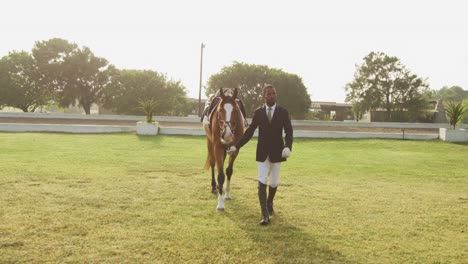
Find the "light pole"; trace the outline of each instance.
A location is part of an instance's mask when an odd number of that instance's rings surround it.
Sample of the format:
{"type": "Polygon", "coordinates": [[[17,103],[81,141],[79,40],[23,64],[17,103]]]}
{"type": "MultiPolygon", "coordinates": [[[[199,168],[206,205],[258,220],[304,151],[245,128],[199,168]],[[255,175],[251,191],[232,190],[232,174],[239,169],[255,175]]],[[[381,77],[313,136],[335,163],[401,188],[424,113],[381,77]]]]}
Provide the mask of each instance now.
{"type": "Polygon", "coordinates": [[[201,50],[200,67],[200,75],[199,90],[199,94],[198,111],[198,116],[201,117],[201,98],[202,80],[202,76],[203,58],[203,50],[205,46],[202,42],[201,44],[201,50]]]}

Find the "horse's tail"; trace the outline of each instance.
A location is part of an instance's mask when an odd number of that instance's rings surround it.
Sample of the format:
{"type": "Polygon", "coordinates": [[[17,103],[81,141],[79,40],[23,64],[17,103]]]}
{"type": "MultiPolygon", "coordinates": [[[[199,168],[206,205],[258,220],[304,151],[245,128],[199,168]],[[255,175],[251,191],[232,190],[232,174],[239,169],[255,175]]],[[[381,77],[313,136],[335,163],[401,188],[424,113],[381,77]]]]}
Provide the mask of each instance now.
{"type": "Polygon", "coordinates": [[[209,153],[208,153],[206,161],[204,165],[204,170],[208,170],[210,167],[210,160],[209,153]]]}
{"type": "Polygon", "coordinates": [[[211,131],[210,124],[209,122],[204,122],[203,125],[205,132],[207,141],[207,156],[206,161],[204,165],[204,169],[207,170],[211,167],[210,164],[210,151],[211,147],[212,135],[211,131]]]}

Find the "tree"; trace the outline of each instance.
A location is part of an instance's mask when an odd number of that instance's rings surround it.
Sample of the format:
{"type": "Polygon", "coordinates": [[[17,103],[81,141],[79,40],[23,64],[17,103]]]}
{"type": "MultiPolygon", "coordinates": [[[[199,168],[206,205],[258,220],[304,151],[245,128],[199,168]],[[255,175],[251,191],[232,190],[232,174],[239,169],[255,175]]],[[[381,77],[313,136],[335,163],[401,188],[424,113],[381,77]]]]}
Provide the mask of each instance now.
{"type": "MultiPolygon", "coordinates": [[[[32,50],[32,55],[37,63],[41,81],[43,85],[50,87],[54,92],[54,97],[55,101],[61,101],[61,97],[60,94],[66,89],[67,81],[64,74],[64,62],[79,51],[79,47],[75,43],[70,43],[66,40],[58,38],[54,38],[46,41],[37,41],[32,50]]],[[[70,105],[60,105],[67,108],[70,105]]]]}
{"type": "Polygon", "coordinates": [[[445,86],[438,90],[434,91],[435,95],[435,98],[440,100],[447,101],[459,102],[465,99],[468,99],[468,90],[462,90],[464,89],[458,86],[454,86],[448,87],[449,86],[445,86]]]}
{"type": "Polygon", "coordinates": [[[154,114],[161,115],[186,116],[191,110],[191,106],[186,97],[185,87],[178,81],[167,80],[165,76],[157,72],[148,70],[119,70],[117,76],[112,82],[103,92],[103,106],[120,114],[129,114],[136,115],[141,113],[138,109],[139,101],[154,99],[157,103],[154,109],[154,114]]]}
{"type": "Polygon", "coordinates": [[[246,64],[238,62],[235,62],[230,66],[223,67],[220,72],[211,76],[208,81],[208,86],[206,91],[206,95],[214,94],[219,88],[226,87],[237,87],[240,91],[239,96],[244,102],[247,114],[250,116],[256,108],[260,107],[264,102],[263,97],[263,87],[268,84],[272,84],[276,88],[278,95],[278,103],[286,107],[291,115],[296,119],[303,119],[308,114],[311,103],[311,99],[301,78],[295,74],[287,73],[279,69],[271,68],[265,65],[246,64]]]}
{"type": "Polygon", "coordinates": [[[415,122],[421,120],[426,120],[429,118],[425,115],[428,115],[427,110],[432,107],[430,103],[432,99],[431,92],[429,89],[427,84],[420,78],[413,74],[409,73],[409,71],[405,71],[403,77],[405,78],[397,79],[395,82],[396,91],[395,96],[393,103],[393,110],[398,111],[402,114],[406,109],[407,117],[408,121],[415,122]]]}
{"type": "Polygon", "coordinates": [[[100,102],[102,93],[106,86],[110,84],[115,75],[116,70],[114,66],[109,64],[107,60],[95,56],[88,48],[85,47],[78,51],[66,60],[63,68],[65,84],[64,88],[59,94],[59,101],[62,106],[74,105],[77,100],[80,106],[85,110],[86,114],[90,114],[91,104],[100,102]]]}
{"type": "Polygon", "coordinates": [[[55,90],[55,96],[60,105],[64,107],[78,103],[84,109],[86,114],[90,114],[90,108],[93,103],[98,103],[101,98],[102,90],[111,83],[111,79],[115,77],[115,67],[109,64],[106,59],[97,57],[86,47],[80,48],[75,44],[62,39],[52,39],[47,41],[37,42],[33,50],[33,54],[38,62],[39,68],[42,74],[44,81],[55,90]]]}
{"type": "Polygon", "coordinates": [[[356,102],[352,104],[352,111],[354,115],[354,118],[356,122],[360,122],[358,121],[361,120],[363,116],[366,111],[362,103],[360,102],[356,102]]]}
{"type": "Polygon", "coordinates": [[[51,96],[50,91],[47,87],[41,85],[40,76],[38,71],[36,62],[30,54],[24,51],[16,52],[16,51],[11,52],[0,60],[0,105],[5,105],[21,109],[24,112],[32,112],[42,105],[45,105],[51,96]]]}
{"type": "Polygon", "coordinates": [[[398,58],[389,56],[381,52],[370,52],[363,60],[362,64],[356,66],[356,71],[354,75],[354,80],[346,85],[345,89],[347,93],[346,97],[346,101],[355,104],[360,103],[359,109],[363,109],[373,111],[380,107],[386,109],[386,121],[392,120],[392,111],[397,110],[401,111],[404,109],[412,111],[417,111],[414,109],[427,108],[428,104],[422,95],[428,88],[427,83],[416,75],[411,73],[400,62],[398,58]],[[415,103],[418,107],[415,108],[415,103]]]}

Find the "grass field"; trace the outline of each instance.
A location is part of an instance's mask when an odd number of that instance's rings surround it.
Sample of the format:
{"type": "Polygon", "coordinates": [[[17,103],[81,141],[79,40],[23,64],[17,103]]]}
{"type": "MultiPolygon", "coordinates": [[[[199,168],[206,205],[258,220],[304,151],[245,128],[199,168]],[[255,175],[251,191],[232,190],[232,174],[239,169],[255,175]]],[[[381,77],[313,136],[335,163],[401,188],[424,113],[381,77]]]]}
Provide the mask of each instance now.
{"type": "Polygon", "coordinates": [[[173,136],[139,137],[133,134],[83,135],[35,133],[0,133],[0,263],[264,263],[468,263],[468,145],[431,141],[374,140],[295,140],[291,159],[282,165],[281,182],[275,202],[276,215],[269,226],[259,226],[260,214],[256,188],[255,139],[243,148],[236,164],[231,186],[233,199],[226,202],[224,214],[216,212],[216,197],[210,193],[210,173],[202,169],[206,156],[205,138],[201,137],[177,137],[173,136]]]}

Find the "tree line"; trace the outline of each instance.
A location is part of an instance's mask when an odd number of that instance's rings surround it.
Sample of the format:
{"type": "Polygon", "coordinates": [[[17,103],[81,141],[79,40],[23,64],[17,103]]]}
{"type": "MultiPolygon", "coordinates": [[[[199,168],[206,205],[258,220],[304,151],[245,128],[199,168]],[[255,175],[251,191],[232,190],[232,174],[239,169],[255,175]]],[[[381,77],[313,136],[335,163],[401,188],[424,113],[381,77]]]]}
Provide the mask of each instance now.
{"type": "MultiPolygon", "coordinates": [[[[192,110],[193,103],[188,100],[186,88],[180,81],[169,80],[165,75],[151,70],[118,69],[104,58],[98,57],[87,47],[81,47],[64,39],[56,38],[49,40],[36,42],[31,52],[21,51],[13,51],[0,59],[0,107],[8,106],[18,108],[26,112],[32,112],[41,107],[52,103],[64,108],[77,105],[83,108],[86,114],[90,114],[91,105],[96,104],[119,114],[141,114],[138,107],[140,102],[144,100],[156,100],[155,115],[187,116],[192,110]]],[[[300,76],[261,65],[250,65],[236,62],[231,66],[224,67],[221,72],[210,77],[206,91],[207,97],[222,87],[238,87],[241,91],[241,96],[250,113],[263,103],[261,89],[265,84],[274,84],[277,88],[283,103],[290,108],[291,115],[297,118],[305,118],[310,105],[310,98],[300,76]]]]}
{"type": "Polygon", "coordinates": [[[424,110],[433,109],[432,102],[436,100],[447,101],[455,101],[459,102],[468,99],[468,91],[463,90],[460,86],[444,87],[439,90],[430,90],[426,80],[414,74],[403,65],[397,57],[389,56],[382,52],[370,52],[356,68],[354,79],[345,85],[346,97],[346,101],[352,103],[352,110],[357,118],[361,117],[364,112],[382,109],[385,111],[385,121],[418,121],[432,118],[430,113],[424,110]],[[402,113],[407,115],[402,117],[402,113]]]}
{"type": "Polygon", "coordinates": [[[77,105],[83,108],[86,114],[90,114],[90,107],[94,103],[120,114],[138,114],[138,100],[157,99],[156,113],[162,115],[186,115],[191,111],[191,107],[187,100],[185,88],[180,81],[169,80],[165,75],[152,70],[138,70],[118,69],[104,58],[98,57],[87,47],[80,47],[63,39],[55,38],[49,40],[36,42],[31,52],[19,51],[12,51],[0,60],[0,106],[8,106],[18,108],[26,112],[34,112],[38,107],[47,105],[53,102],[64,108],[77,105]]]}
{"type": "MultiPolygon", "coordinates": [[[[42,106],[53,103],[65,108],[77,105],[83,108],[86,114],[90,114],[91,105],[95,103],[118,114],[139,114],[138,105],[141,100],[157,100],[155,115],[185,116],[191,112],[193,104],[187,97],[186,87],[180,82],[168,79],[165,75],[152,70],[118,69],[104,58],[98,57],[87,47],[81,47],[64,39],[54,38],[49,40],[36,42],[31,52],[21,51],[13,51],[0,59],[0,107],[8,106],[18,108],[26,112],[31,112],[42,106]]],[[[351,103],[355,117],[359,118],[364,112],[386,109],[386,121],[394,121],[396,113],[406,112],[413,121],[430,106],[430,101],[435,99],[454,100],[458,101],[468,98],[468,92],[457,86],[443,88],[437,91],[430,90],[426,80],[412,73],[402,64],[398,58],[389,56],[381,52],[370,52],[363,60],[362,64],[357,65],[353,80],[345,85],[346,101],[351,103]]],[[[205,93],[208,97],[222,87],[236,87],[240,89],[240,98],[244,101],[248,115],[253,113],[255,109],[263,104],[262,89],[266,84],[274,84],[278,93],[278,103],[286,107],[294,119],[308,119],[311,102],[311,98],[300,76],[263,65],[236,62],[222,68],[219,72],[209,77],[205,93]]]]}

